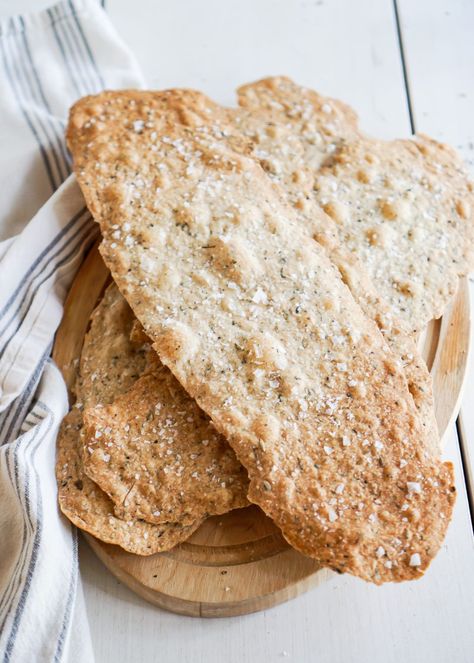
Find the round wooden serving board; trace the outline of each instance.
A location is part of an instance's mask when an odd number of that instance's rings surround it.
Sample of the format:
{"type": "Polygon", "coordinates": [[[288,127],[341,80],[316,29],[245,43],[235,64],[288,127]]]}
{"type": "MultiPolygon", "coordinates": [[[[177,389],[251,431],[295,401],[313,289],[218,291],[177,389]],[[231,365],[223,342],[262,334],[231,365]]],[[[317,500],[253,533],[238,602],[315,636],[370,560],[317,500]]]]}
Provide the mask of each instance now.
{"type": "MultiPolygon", "coordinates": [[[[128,553],[119,547],[103,543],[89,535],[85,535],[93,550],[115,576],[143,598],[161,607],[185,615],[212,617],[241,615],[270,607],[294,597],[325,581],[330,572],[319,568],[315,561],[298,553],[288,545],[275,525],[255,505],[206,520],[190,539],[168,552],[142,557],[128,553]]],[[[431,323],[418,342],[433,377],[438,426],[442,436],[457,415],[467,363],[469,339],[469,301],[467,281],[463,278],[456,297],[441,319],[431,323]]],[[[56,337],[53,356],[70,389],[75,378],[74,361],[80,354],[90,315],[110,278],[96,245],[90,252],[74,282],[66,302],[64,316],[56,337]]]]}

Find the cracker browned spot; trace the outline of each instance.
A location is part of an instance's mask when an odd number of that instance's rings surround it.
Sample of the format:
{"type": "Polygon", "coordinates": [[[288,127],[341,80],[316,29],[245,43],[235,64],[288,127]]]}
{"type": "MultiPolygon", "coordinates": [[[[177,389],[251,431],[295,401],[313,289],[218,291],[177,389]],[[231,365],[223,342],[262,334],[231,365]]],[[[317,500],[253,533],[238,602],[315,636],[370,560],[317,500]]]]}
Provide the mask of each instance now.
{"type": "Polygon", "coordinates": [[[219,139],[219,129],[194,126],[203,102],[195,92],[196,108],[188,104],[190,116],[181,112],[182,93],[120,92],[84,99],[73,108],[68,134],[78,180],[104,235],[101,251],[121,289],[163,360],[231,443],[250,476],[250,497],[273,518],[293,545],[328,566],[378,582],[420,577],[442,543],[453,505],[452,466],[434,457],[400,367],[375,324],[365,317],[318,242],[310,242],[295,211],[284,203],[256,162],[234,153],[219,139]],[[258,281],[237,283],[214,267],[208,253],[214,238],[238,243],[260,267],[258,281]],[[182,223],[196,212],[199,223],[182,223]],[[175,286],[169,288],[169,269],[175,286]],[[116,225],[123,231],[112,236],[116,225]]]}

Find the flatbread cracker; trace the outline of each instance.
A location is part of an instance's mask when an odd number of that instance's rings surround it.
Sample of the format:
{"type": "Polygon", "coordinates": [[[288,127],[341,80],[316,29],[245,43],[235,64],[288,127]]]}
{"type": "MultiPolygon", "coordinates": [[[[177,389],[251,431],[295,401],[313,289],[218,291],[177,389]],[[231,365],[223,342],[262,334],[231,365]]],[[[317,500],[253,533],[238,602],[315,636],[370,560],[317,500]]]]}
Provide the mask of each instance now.
{"type": "Polygon", "coordinates": [[[233,509],[247,506],[248,476],[226,441],[216,430],[209,419],[188,395],[166,367],[162,366],[138,380],[129,391],[115,399],[112,404],[89,409],[84,412],[85,427],[88,444],[84,462],[88,475],[106,491],[116,505],[123,505],[126,515],[142,518],[148,522],[162,523],[171,521],[188,524],[211,515],[223,514],[233,509]]]}
{"type": "Polygon", "coordinates": [[[170,549],[190,536],[201,523],[197,521],[193,525],[185,527],[177,523],[168,523],[161,526],[154,525],[138,520],[121,520],[114,515],[114,505],[105,493],[92,481],[84,473],[79,442],[82,419],[80,409],[74,407],[63,420],[58,437],[57,449],[56,473],[58,484],[58,497],[61,511],[76,526],[104,542],[117,545],[129,552],[140,555],[149,555],[170,549]]]}
{"type": "MultiPolygon", "coordinates": [[[[243,113],[239,110],[222,108],[203,95],[193,91],[173,91],[175,103],[174,120],[197,127],[204,122],[212,122],[215,128],[216,138],[227,141],[235,151],[249,154],[261,162],[268,172],[269,167],[265,159],[271,155],[278,158],[278,176],[273,175],[272,179],[278,182],[284,195],[299,211],[299,216],[308,232],[327,249],[332,261],[338,266],[343,279],[366,314],[375,319],[404,368],[412,395],[421,415],[421,420],[433,445],[439,447],[439,439],[434,412],[431,377],[417,349],[416,344],[401,321],[396,318],[377,292],[359,261],[341,246],[335,222],[316,205],[305,182],[305,171],[308,157],[300,140],[291,125],[280,125],[278,116],[269,116],[267,108],[263,114],[259,108],[268,98],[268,108],[272,107],[274,91],[272,87],[279,85],[282,79],[269,79],[259,84],[248,86],[247,96],[251,99],[253,93],[259,93],[258,103],[254,100],[248,104],[252,111],[243,113]]],[[[342,135],[343,128],[352,127],[351,134],[356,129],[356,115],[342,103],[330,100],[337,109],[338,122],[324,110],[320,111],[323,117],[328,119],[323,131],[319,122],[320,133],[325,137],[323,143],[326,157],[328,151],[333,151],[335,138],[342,135]]],[[[327,100],[308,90],[314,108],[322,109],[327,100]]],[[[166,96],[154,100],[165,112],[169,112],[166,96]]],[[[288,91],[290,101],[295,92],[296,86],[290,82],[291,87],[288,91]]],[[[240,102],[244,97],[243,92],[244,88],[240,88],[240,102]]],[[[91,132],[96,128],[92,117],[91,132]]],[[[310,165],[314,162],[314,155],[312,151],[310,165]]],[[[164,176],[162,171],[158,177],[159,182],[164,176]]],[[[296,114],[289,107],[289,114],[296,114]]]]}
{"type": "MultiPolygon", "coordinates": [[[[303,121],[300,126],[301,136],[295,129],[294,118],[300,116],[301,108],[295,106],[291,95],[283,107],[275,103],[273,85],[278,87],[280,80],[286,81],[294,95],[294,84],[284,79],[267,79],[261,83],[240,88],[240,100],[246,110],[222,109],[207,99],[206,115],[208,120],[221,125],[227,142],[237,151],[249,154],[259,162],[287,200],[298,209],[299,216],[309,234],[326,248],[329,256],[341,273],[342,278],[365,313],[375,320],[390,346],[402,363],[412,396],[421,416],[421,421],[427,432],[427,437],[435,449],[439,449],[440,443],[435,415],[431,376],[418,350],[410,329],[391,309],[376,289],[360,260],[341,243],[336,223],[320,208],[313,190],[314,170],[345,140],[354,135],[356,128],[356,116],[347,106],[332,99],[334,114],[328,114],[327,99],[307,90],[313,106],[320,114],[317,133],[315,126],[303,121]],[[281,121],[281,107],[293,118],[291,123],[281,121]]],[[[188,113],[188,124],[193,117],[188,113]]]]}
{"type": "Polygon", "coordinates": [[[127,302],[121,295],[116,285],[112,282],[106,289],[102,298],[92,313],[88,331],[84,339],[80,360],[77,396],[82,410],[100,404],[108,404],[119,394],[126,392],[136,381],[139,377],[152,368],[155,361],[155,353],[151,351],[149,338],[145,337],[138,339],[131,336],[136,324],[136,318],[127,302]]]}
{"type": "Polygon", "coordinates": [[[278,184],[285,198],[296,208],[309,234],[325,247],[330,258],[338,268],[344,281],[365,313],[376,322],[396,356],[400,358],[414,402],[420,413],[420,419],[427,432],[427,438],[436,452],[440,445],[435,415],[431,376],[418,350],[410,328],[388,304],[378,291],[356,252],[351,252],[341,239],[337,223],[319,207],[318,197],[314,190],[314,173],[335,150],[356,134],[357,128],[356,115],[343,103],[327,99],[310,90],[305,90],[305,99],[299,105],[295,100],[295,95],[302,96],[301,89],[287,79],[274,78],[239,88],[239,100],[245,110],[220,109],[209,102],[213,119],[224,124],[232,121],[234,126],[249,142],[231,142],[232,147],[248,153],[259,162],[273,181],[278,184]],[[308,99],[311,109],[318,119],[317,125],[308,110],[308,99]]]}
{"type": "Polygon", "coordinates": [[[189,128],[179,105],[180,93],[116,92],[83,99],[72,108],[68,136],[78,178],[88,205],[104,233],[101,253],[161,358],[230,442],[250,476],[249,498],[273,518],[291,544],[322,564],[378,583],[419,577],[424,572],[444,539],[454,500],[453,467],[432,455],[402,371],[374,322],[366,318],[318,242],[309,241],[295,210],[286,205],[256,162],[231,151],[206,126],[189,128]]]}
{"type": "Polygon", "coordinates": [[[222,514],[232,509],[247,506],[248,477],[231,448],[164,365],[150,346],[150,342],[116,285],[112,283],[94,312],[81,357],[81,392],[85,425],[81,433],[84,471],[113,501],[116,515],[123,520],[141,519],[157,524],[172,522],[189,525],[210,515],[222,514]]]}
{"type": "MultiPolygon", "coordinates": [[[[279,160],[294,161],[296,171],[304,164],[313,172],[318,169],[337,148],[346,141],[352,140],[358,133],[358,118],[354,110],[341,101],[323,96],[310,89],[299,86],[287,77],[275,76],[240,86],[237,91],[239,108],[245,111],[241,117],[250,138],[256,141],[257,148],[262,138],[261,150],[268,154],[261,154],[260,159],[269,161],[261,163],[264,169],[271,172],[279,169],[279,160]],[[260,122],[262,115],[274,125],[262,135],[260,122]]],[[[235,112],[237,123],[239,113],[235,112]]]]}
{"type": "MultiPolygon", "coordinates": [[[[248,154],[262,163],[267,172],[272,169],[268,162],[269,157],[278,159],[271,178],[280,186],[279,191],[293,205],[298,209],[298,215],[308,233],[324,246],[352,294],[367,315],[375,320],[403,367],[413,399],[420,413],[420,419],[427,432],[426,438],[435,449],[439,449],[440,443],[435,416],[431,376],[418,350],[415,342],[405,325],[390,309],[375,288],[360,261],[341,244],[335,222],[317,205],[305,183],[305,169],[314,163],[314,147],[311,142],[311,157],[292,126],[280,125],[274,114],[263,113],[259,110],[243,113],[237,109],[226,109],[219,106],[203,95],[192,91],[175,91],[174,105],[175,121],[198,127],[205,123],[212,125],[216,139],[222,140],[240,153],[248,154]]],[[[352,127],[351,132],[356,129],[356,116],[348,107],[331,99],[336,109],[337,122],[331,117],[321,129],[326,152],[333,149],[336,136],[340,139],[344,128],[352,127]]],[[[330,118],[326,110],[321,110],[328,100],[308,90],[315,108],[319,108],[323,118],[330,118]]],[[[164,112],[168,112],[166,97],[159,100],[164,112]]],[[[253,89],[261,90],[260,86],[249,86],[248,95],[253,89]]],[[[271,107],[271,94],[267,102],[271,107]]]]}
{"type": "Polygon", "coordinates": [[[315,182],[319,201],[338,223],[340,237],[348,248],[357,254],[393,312],[412,326],[413,331],[421,331],[431,318],[439,318],[456,292],[460,276],[467,274],[474,264],[474,190],[456,154],[451,149],[419,135],[415,141],[380,141],[366,138],[343,145],[328,165],[322,168],[315,182]],[[334,183],[343,191],[339,196],[334,189],[334,183]]]}
{"type": "Polygon", "coordinates": [[[237,120],[241,129],[255,144],[254,153],[270,176],[279,179],[280,171],[292,167],[303,198],[307,195],[316,200],[336,222],[341,244],[358,257],[393,315],[405,321],[411,331],[421,331],[430,319],[440,317],[456,290],[459,277],[466,274],[474,265],[474,188],[461,159],[452,149],[421,135],[412,140],[382,141],[366,136],[359,130],[355,113],[339,102],[322,96],[283,77],[274,77],[241,87],[238,92],[239,102],[244,110],[237,120]],[[261,130],[271,125],[270,133],[261,130]]]}
{"type": "Polygon", "coordinates": [[[149,555],[172,548],[178,543],[185,540],[195,531],[202,521],[197,521],[185,527],[180,523],[166,523],[158,526],[135,519],[117,517],[114,502],[85,474],[82,459],[84,443],[82,411],[84,406],[93,406],[99,402],[109,403],[117,395],[129,389],[147,367],[153,365],[155,353],[142,344],[131,343],[129,336],[136,320],[129,306],[120,294],[114,283],[105,292],[101,301],[92,314],[90,329],[85,339],[80,362],[80,374],[76,381],[75,391],[78,401],[62,422],[57,443],[56,473],[58,484],[58,497],[61,510],[75,525],[104,542],[118,545],[129,552],[141,555],[149,555]]]}

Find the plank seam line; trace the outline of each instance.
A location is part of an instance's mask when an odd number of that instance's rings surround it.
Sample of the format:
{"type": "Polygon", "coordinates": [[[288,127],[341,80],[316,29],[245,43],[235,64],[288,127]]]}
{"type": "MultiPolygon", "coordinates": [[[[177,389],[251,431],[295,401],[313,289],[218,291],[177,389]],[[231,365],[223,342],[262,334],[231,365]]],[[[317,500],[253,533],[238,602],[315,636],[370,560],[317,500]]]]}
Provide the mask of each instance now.
{"type": "Polygon", "coordinates": [[[408,109],[411,132],[414,135],[416,132],[413,109],[406,61],[404,44],[402,34],[400,18],[398,7],[397,0],[393,0],[393,7],[396,27],[397,37],[401,61],[407,105],[408,109]]]}

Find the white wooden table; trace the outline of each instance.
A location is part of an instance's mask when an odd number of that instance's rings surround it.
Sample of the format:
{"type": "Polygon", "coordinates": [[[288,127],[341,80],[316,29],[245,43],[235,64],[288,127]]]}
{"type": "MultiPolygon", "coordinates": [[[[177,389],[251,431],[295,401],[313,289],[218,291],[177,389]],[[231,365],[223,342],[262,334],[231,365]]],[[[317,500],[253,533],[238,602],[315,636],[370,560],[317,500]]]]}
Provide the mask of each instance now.
{"type": "MultiPolygon", "coordinates": [[[[222,103],[233,103],[235,86],[271,74],[285,74],[326,94],[343,98],[360,113],[363,128],[380,137],[408,136],[415,129],[455,145],[474,168],[474,0],[136,0],[106,0],[107,9],[115,25],[136,54],[151,87],[196,86],[222,103]]],[[[446,542],[427,575],[415,583],[375,587],[350,577],[336,576],[313,592],[266,612],[238,618],[214,620],[186,618],[167,613],[144,602],[115,580],[84,543],[81,548],[81,570],[97,663],[141,662],[182,663],[247,663],[289,660],[301,663],[363,663],[382,660],[386,663],[467,663],[474,660],[474,544],[468,494],[470,480],[472,498],[474,450],[469,474],[469,442],[474,439],[474,371],[470,370],[460,420],[446,436],[446,455],[456,463],[458,502],[446,542]]],[[[45,0],[0,0],[2,14],[50,4],[45,0]]]]}

